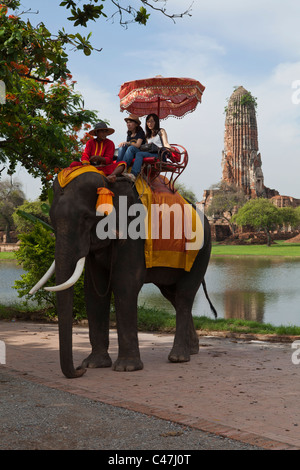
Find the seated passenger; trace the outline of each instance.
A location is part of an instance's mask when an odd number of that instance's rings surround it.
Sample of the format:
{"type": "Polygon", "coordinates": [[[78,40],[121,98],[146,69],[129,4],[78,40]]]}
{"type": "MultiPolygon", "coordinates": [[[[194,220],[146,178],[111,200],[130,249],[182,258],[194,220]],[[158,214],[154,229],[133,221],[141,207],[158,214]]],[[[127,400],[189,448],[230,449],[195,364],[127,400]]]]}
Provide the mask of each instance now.
{"type": "Polygon", "coordinates": [[[132,167],[131,173],[125,175],[133,181],[135,181],[137,176],[140,172],[144,158],[149,157],[159,157],[158,152],[160,148],[164,147],[172,149],[168,141],[167,134],[164,129],[160,128],[159,119],[156,114],[152,113],[147,116],[146,121],[146,142],[155,144],[158,148],[158,151],[154,153],[152,152],[143,151],[142,149],[138,149],[135,153],[135,159],[134,163],[132,167]]]}
{"type": "Polygon", "coordinates": [[[127,134],[127,138],[125,142],[120,143],[118,153],[117,161],[125,161],[129,166],[133,159],[135,154],[143,143],[146,141],[145,134],[141,126],[141,122],[137,116],[131,114],[123,120],[126,120],[128,130],[127,134]]]}
{"type": "Polygon", "coordinates": [[[126,162],[113,162],[115,147],[114,143],[106,136],[113,134],[116,130],[109,128],[105,122],[101,121],[95,125],[95,127],[89,134],[97,137],[89,140],[82,155],[81,160],[84,165],[89,164],[96,166],[99,170],[103,171],[110,182],[114,182],[117,175],[123,172],[126,166],[126,162]]]}

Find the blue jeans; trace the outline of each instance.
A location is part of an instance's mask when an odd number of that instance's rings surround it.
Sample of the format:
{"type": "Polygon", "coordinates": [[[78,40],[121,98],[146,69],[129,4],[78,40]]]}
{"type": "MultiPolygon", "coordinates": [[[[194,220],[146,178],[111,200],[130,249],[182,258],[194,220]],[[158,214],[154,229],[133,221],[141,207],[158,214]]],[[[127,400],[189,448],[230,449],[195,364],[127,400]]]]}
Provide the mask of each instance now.
{"type": "Polygon", "coordinates": [[[119,147],[117,161],[122,161],[126,162],[128,168],[131,164],[133,159],[135,159],[131,172],[134,176],[136,176],[140,173],[144,157],[156,157],[159,155],[147,152],[141,152],[137,147],[133,146],[124,146],[120,148],[119,147]]]}
{"type": "Polygon", "coordinates": [[[158,156],[158,154],[157,153],[153,153],[138,151],[135,156],[135,161],[132,167],[131,173],[135,175],[136,176],[140,173],[144,158],[150,157],[157,158],[158,156]]]}

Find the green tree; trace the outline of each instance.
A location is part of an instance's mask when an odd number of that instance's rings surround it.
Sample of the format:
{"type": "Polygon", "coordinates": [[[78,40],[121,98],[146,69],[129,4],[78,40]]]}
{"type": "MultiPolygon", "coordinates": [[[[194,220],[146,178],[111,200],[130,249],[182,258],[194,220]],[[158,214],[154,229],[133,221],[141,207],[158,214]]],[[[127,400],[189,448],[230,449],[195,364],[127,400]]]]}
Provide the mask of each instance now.
{"type": "Polygon", "coordinates": [[[284,207],[279,209],[280,211],[281,216],[282,220],[282,225],[287,226],[291,226],[291,228],[295,228],[299,227],[300,223],[300,211],[298,207],[298,210],[292,207],[284,207]]]}
{"type": "Polygon", "coordinates": [[[5,85],[6,92],[5,101],[0,100],[0,162],[8,165],[9,173],[13,173],[18,162],[33,176],[41,178],[43,184],[46,188],[60,168],[68,166],[72,160],[79,158],[90,126],[98,120],[96,112],[84,109],[83,97],[75,90],[75,84],[67,67],[68,58],[64,48],[71,41],[61,35],[54,38],[42,22],[34,28],[29,21],[23,21],[20,16],[8,15],[7,8],[16,9],[21,2],[15,0],[8,0],[0,5],[0,79],[5,85]]]}
{"type": "MultiPolygon", "coordinates": [[[[298,220],[300,221],[300,206],[298,206],[295,210],[298,220]]],[[[298,228],[300,228],[300,223],[299,221],[298,228]]]]}
{"type": "Polygon", "coordinates": [[[190,189],[186,187],[183,183],[177,183],[176,181],[175,185],[175,189],[185,198],[190,202],[194,204],[196,204],[198,201],[196,194],[190,189]]]}
{"type": "Polygon", "coordinates": [[[43,207],[45,203],[43,203],[39,200],[33,202],[25,201],[22,205],[21,204],[15,212],[14,210],[13,216],[14,224],[18,233],[30,232],[33,228],[35,224],[39,220],[49,225],[51,224],[49,215],[45,211],[43,207]],[[31,220],[30,216],[34,216],[38,220],[35,219],[31,220]],[[25,213],[25,216],[21,215],[25,213]],[[27,214],[30,217],[26,217],[27,214]]]}
{"type": "Polygon", "coordinates": [[[271,244],[271,231],[277,228],[277,226],[282,224],[282,217],[279,209],[272,204],[268,199],[262,198],[254,199],[247,202],[232,218],[234,222],[239,226],[250,226],[257,230],[262,230],[266,233],[267,237],[267,245],[270,246],[271,244]]]}
{"type": "Polygon", "coordinates": [[[229,184],[224,182],[221,182],[211,188],[214,190],[211,203],[208,208],[206,212],[208,216],[223,220],[229,224],[232,233],[234,233],[234,225],[232,221],[233,214],[247,202],[247,199],[243,190],[243,189],[233,184],[229,184]]]}
{"type": "Polygon", "coordinates": [[[13,212],[14,214],[15,209],[23,203],[25,199],[25,196],[21,188],[21,183],[7,179],[0,182],[0,227],[4,229],[6,233],[6,238],[7,242],[11,242],[10,233],[14,227],[13,212]]]}

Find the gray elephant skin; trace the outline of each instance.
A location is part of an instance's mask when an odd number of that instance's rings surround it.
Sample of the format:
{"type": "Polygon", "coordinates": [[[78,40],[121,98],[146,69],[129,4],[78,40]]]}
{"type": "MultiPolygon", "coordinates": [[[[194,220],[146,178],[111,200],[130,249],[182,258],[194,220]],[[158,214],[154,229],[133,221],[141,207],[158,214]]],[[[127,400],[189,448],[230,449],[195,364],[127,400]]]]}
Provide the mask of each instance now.
{"type": "Polygon", "coordinates": [[[173,345],[168,357],[170,362],[184,362],[190,360],[190,355],[199,352],[199,341],[194,326],[192,315],[192,308],[195,296],[201,284],[212,309],[216,313],[207,295],[204,278],[211,254],[211,235],[208,221],[204,217],[204,243],[198,254],[190,271],[165,267],[145,268],[144,239],[130,237],[122,240],[116,226],[116,238],[102,240],[97,236],[96,229],[101,217],[96,215],[97,188],[106,187],[112,190],[114,194],[113,202],[118,222],[119,196],[126,196],[127,205],[142,204],[134,186],[124,177],[119,177],[115,183],[109,185],[105,178],[94,172],[81,174],[62,189],[55,180],[53,202],[51,206],[50,215],[56,238],[55,257],[55,276],[57,285],[62,285],[62,290],[56,291],[57,299],[59,334],[60,364],[63,373],[68,379],[82,376],[87,368],[112,367],[116,371],[135,371],[143,368],[139,350],[137,327],[137,300],[139,292],[144,283],[154,283],[172,304],[176,311],[176,329],[173,345]],[[85,258],[85,297],[89,327],[91,353],[76,369],[73,362],[72,345],[73,301],[73,286],[65,288],[65,282],[72,277],[78,261],[85,258]],[[111,297],[114,293],[118,338],[118,356],[113,365],[108,353],[109,341],[109,318],[111,297]]]}

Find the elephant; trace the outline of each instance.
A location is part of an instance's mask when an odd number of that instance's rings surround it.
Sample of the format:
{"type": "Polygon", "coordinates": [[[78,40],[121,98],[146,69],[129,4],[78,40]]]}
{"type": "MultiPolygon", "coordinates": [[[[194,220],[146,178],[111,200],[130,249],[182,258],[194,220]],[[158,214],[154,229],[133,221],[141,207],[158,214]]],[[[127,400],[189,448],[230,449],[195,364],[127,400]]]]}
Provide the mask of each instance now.
{"type": "Polygon", "coordinates": [[[82,376],[88,368],[111,367],[116,371],[133,371],[143,369],[143,363],[140,356],[137,329],[137,300],[139,292],[144,283],[154,283],[172,304],[176,311],[176,328],[173,345],[168,357],[170,362],[184,362],[190,360],[190,355],[198,353],[199,343],[192,317],[192,307],[195,296],[201,284],[215,316],[216,312],[207,294],[204,278],[211,254],[211,236],[208,220],[204,217],[204,244],[198,252],[190,272],[181,269],[165,267],[145,268],[144,239],[131,237],[121,238],[118,224],[112,238],[100,239],[97,235],[97,223],[107,215],[98,216],[96,212],[97,188],[102,187],[110,189],[114,192],[113,202],[116,214],[120,212],[120,196],[126,196],[127,208],[134,204],[142,204],[133,183],[123,176],[118,177],[116,182],[111,183],[98,172],[86,172],[74,179],[66,187],[61,187],[57,179],[53,183],[53,200],[50,210],[50,217],[56,236],[55,260],[47,273],[31,291],[33,293],[45,284],[55,270],[56,286],[44,288],[50,291],[56,291],[57,301],[60,361],[61,371],[68,379],[82,376]],[[91,347],[91,353],[76,369],[73,362],[72,343],[73,303],[73,285],[82,273],[84,265],[84,286],[91,347]],[[118,338],[118,356],[113,365],[108,353],[109,341],[109,317],[112,292],[114,296],[118,338]]]}

